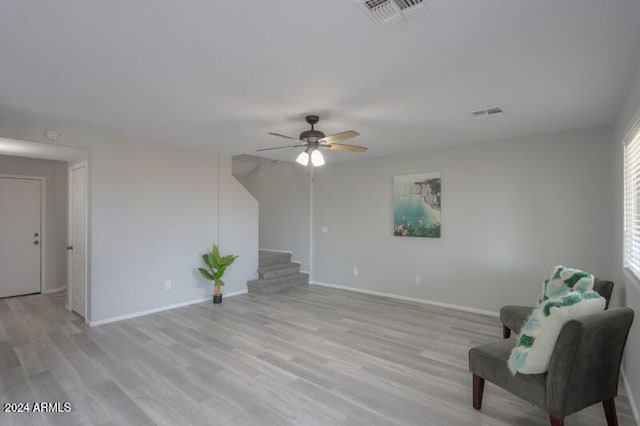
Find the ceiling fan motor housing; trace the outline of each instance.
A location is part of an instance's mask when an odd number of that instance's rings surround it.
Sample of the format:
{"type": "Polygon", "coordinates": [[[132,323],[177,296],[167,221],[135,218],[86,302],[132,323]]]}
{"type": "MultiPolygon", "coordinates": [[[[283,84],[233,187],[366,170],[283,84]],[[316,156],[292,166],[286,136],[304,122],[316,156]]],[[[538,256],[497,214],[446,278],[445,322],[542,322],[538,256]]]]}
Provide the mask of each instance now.
{"type": "Polygon", "coordinates": [[[325,135],[323,132],[315,130],[306,130],[308,131],[304,131],[300,134],[299,139],[302,140],[313,143],[325,137],[325,135]]]}

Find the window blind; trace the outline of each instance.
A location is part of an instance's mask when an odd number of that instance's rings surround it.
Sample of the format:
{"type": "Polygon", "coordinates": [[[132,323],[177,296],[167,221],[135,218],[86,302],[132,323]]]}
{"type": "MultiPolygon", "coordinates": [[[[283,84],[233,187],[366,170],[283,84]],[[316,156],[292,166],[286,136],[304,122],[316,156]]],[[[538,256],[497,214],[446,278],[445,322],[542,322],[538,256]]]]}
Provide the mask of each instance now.
{"type": "Polygon", "coordinates": [[[629,269],[640,279],[640,128],[637,126],[635,130],[628,139],[624,147],[624,266],[629,269]]]}

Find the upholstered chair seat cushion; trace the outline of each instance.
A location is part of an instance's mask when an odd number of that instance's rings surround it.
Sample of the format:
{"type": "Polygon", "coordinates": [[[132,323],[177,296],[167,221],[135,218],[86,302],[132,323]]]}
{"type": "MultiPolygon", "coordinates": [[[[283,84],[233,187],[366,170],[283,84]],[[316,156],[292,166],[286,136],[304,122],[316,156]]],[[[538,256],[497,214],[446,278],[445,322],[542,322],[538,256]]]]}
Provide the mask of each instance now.
{"type": "Polygon", "coordinates": [[[486,378],[490,378],[491,382],[504,389],[526,400],[543,409],[546,409],[546,380],[547,374],[518,374],[514,376],[510,371],[507,364],[508,359],[516,341],[512,339],[504,339],[475,347],[469,350],[469,366],[470,372],[480,377],[486,378]]]}

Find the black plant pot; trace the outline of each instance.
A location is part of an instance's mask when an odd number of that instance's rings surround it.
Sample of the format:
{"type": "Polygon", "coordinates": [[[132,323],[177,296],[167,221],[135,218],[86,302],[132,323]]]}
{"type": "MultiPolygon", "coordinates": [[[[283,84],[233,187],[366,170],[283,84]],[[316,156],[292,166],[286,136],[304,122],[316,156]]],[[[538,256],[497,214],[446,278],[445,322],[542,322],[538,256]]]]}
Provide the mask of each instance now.
{"type": "Polygon", "coordinates": [[[222,302],[222,294],[218,295],[214,295],[213,298],[213,304],[221,304],[222,302]]]}

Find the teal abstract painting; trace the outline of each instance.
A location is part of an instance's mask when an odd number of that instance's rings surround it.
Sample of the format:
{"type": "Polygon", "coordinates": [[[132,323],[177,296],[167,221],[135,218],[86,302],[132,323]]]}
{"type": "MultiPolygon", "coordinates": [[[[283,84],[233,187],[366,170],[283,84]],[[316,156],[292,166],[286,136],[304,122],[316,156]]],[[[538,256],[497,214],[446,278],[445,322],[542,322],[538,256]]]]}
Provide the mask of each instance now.
{"type": "Polygon", "coordinates": [[[423,173],[393,176],[393,235],[404,237],[425,237],[440,238],[441,234],[441,180],[439,172],[428,172],[423,173]]]}

